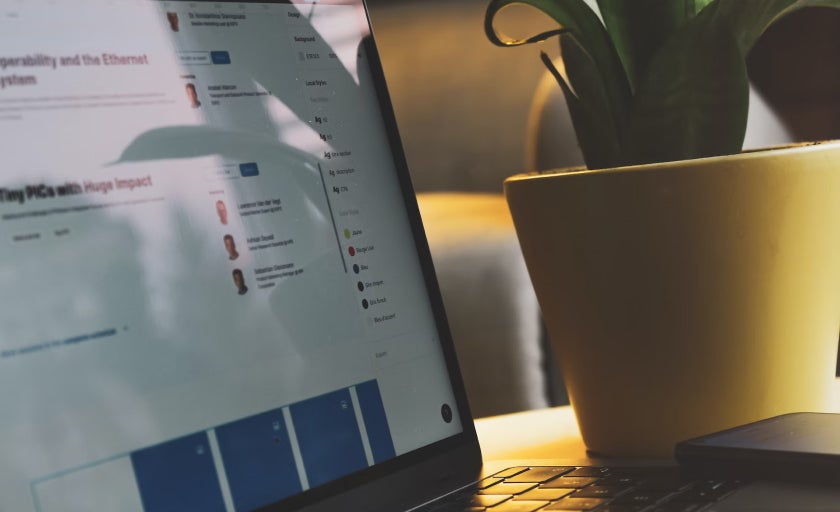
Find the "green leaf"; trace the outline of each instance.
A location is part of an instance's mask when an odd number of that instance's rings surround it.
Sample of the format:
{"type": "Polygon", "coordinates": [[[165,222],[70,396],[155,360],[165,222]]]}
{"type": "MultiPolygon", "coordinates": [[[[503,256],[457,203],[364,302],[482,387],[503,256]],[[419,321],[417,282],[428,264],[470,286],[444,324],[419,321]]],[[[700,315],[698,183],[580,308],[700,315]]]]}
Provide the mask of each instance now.
{"type": "Polygon", "coordinates": [[[777,20],[785,15],[805,7],[818,6],[840,8],[840,1],[836,0],[765,0],[761,1],[751,0],[718,0],[718,15],[725,19],[735,37],[743,55],[746,55],[764,31],[777,20]]]}
{"type": "Polygon", "coordinates": [[[566,33],[561,36],[562,57],[567,70],[572,67],[577,70],[577,83],[570,87],[557,70],[545,52],[541,52],[541,58],[562,88],[581,149],[588,168],[593,169],[613,167],[621,163],[620,131],[610,112],[606,90],[598,75],[597,69],[591,57],[572,34],[566,33]]]}
{"type": "MultiPolygon", "coordinates": [[[[490,0],[485,17],[485,32],[492,43],[502,46],[513,46],[542,40],[555,35],[570,34],[589,55],[607,99],[608,111],[614,125],[621,128],[620,134],[626,121],[632,94],[627,77],[618,54],[604,26],[593,10],[581,0],[490,0]],[[502,39],[495,29],[493,22],[500,10],[512,4],[528,5],[540,10],[555,20],[561,26],[559,30],[545,32],[529,38],[517,40],[508,38],[502,39]]],[[[567,66],[566,71],[571,87],[578,91],[578,84],[592,84],[590,70],[579,71],[572,66],[567,66]],[[579,73],[585,73],[586,77],[578,77],[579,73]]]]}
{"type": "Polygon", "coordinates": [[[694,5],[694,14],[698,13],[709,4],[714,0],[686,0],[687,2],[695,4],[694,5]]]}
{"type": "Polygon", "coordinates": [[[541,52],[541,57],[544,63],[559,84],[564,95],[576,133],[578,143],[584,156],[587,168],[592,169],[605,168],[611,165],[599,161],[598,156],[605,152],[601,149],[602,142],[601,137],[602,133],[601,127],[596,124],[594,119],[571,89],[545,52],[541,52]],[[595,158],[591,163],[589,158],[595,158]]]}
{"type": "Polygon", "coordinates": [[[598,6],[605,24],[624,66],[632,89],[636,90],[638,78],[644,71],[652,56],[672,33],[696,14],[695,0],[683,0],[679,1],[669,0],[598,0],[598,6]]]}
{"type": "Polygon", "coordinates": [[[712,3],[674,35],[653,57],[640,83],[632,108],[628,125],[627,146],[631,152],[627,163],[647,163],[680,160],[740,152],[746,127],[749,87],[745,62],[739,46],[725,20],[716,13],[717,4],[712,3]]]}

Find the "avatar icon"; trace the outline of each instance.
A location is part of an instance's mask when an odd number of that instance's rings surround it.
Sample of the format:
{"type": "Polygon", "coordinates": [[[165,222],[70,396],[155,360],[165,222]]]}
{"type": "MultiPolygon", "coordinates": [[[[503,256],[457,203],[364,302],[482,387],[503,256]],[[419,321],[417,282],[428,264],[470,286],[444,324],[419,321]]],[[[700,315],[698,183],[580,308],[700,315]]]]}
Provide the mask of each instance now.
{"type": "Polygon", "coordinates": [[[166,14],[170,27],[173,32],[179,32],[179,20],[177,12],[167,12],[166,14]]]}
{"type": "Polygon", "coordinates": [[[229,260],[235,260],[238,258],[239,254],[237,250],[235,242],[231,234],[226,234],[223,239],[225,248],[227,251],[229,256],[229,260]]]}
{"type": "Polygon", "coordinates": [[[248,288],[245,284],[243,273],[240,269],[234,269],[232,272],[232,276],[234,283],[237,288],[239,295],[243,295],[247,293],[248,288]]]}
{"type": "Polygon", "coordinates": [[[198,108],[201,106],[201,102],[199,101],[197,91],[195,85],[191,83],[187,83],[185,86],[186,93],[189,101],[192,108],[198,108]]]}
{"type": "Polygon", "coordinates": [[[227,209],[225,203],[221,199],[216,202],[216,211],[220,221],[221,225],[228,225],[228,218],[227,209]]]}

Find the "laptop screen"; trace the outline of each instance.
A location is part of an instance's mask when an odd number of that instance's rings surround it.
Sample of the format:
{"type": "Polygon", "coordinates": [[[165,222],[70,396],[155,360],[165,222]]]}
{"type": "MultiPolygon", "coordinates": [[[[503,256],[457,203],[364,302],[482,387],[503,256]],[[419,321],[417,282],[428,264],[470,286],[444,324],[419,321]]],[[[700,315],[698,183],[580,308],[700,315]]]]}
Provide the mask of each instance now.
{"type": "Polygon", "coordinates": [[[249,510],[302,492],[463,432],[400,185],[362,40],[370,30],[360,2],[278,3],[120,0],[0,1],[0,21],[4,42],[0,58],[0,133],[4,166],[0,183],[0,282],[5,298],[0,313],[0,508],[17,511],[136,510],[249,510]]]}

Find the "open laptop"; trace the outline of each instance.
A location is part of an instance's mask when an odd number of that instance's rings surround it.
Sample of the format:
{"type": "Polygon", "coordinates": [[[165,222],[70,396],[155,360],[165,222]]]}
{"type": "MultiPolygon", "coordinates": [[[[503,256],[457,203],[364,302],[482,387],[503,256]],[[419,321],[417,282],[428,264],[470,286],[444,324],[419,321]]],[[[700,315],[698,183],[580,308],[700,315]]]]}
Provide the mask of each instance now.
{"type": "MultiPolygon", "coordinates": [[[[326,511],[475,510],[595,509],[604,510],[676,510],[675,491],[645,503],[602,495],[611,484],[638,489],[663,481],[658,469],[626,469],[634,462],[573,461],[483,463],[365,9],[361,0],[254,2],[115,0],[3,0],[0,4],[0,129],[3,167],[0,194],[0,283],[5,293],[0,320],[0,510],[20,512],[95,511],[239,511],[256,509],[326,511]]],[[[706,482],[715,510],[768,509],[788,503],[786,510],[840,507],[840,492],[816,487],[706,482]]]]}

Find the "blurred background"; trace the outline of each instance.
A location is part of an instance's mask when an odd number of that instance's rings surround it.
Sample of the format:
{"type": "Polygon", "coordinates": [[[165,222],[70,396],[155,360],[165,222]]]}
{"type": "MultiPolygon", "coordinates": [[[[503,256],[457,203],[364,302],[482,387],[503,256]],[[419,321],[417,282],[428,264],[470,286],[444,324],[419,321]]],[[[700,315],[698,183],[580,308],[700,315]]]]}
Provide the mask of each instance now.
{"type": "MultiPolygon", "coordinates": [[[[528,113],[539,81],[545,71],[534,45],[509,49],[492,46],[484,35],[483,20],[487,0],[369,0],[372,22],[416,189],[420,191],[474,191],[499,193],[505,176],[524,171],[528,113]]],[[[815,140],[840,137],[840,10],[814,7],[793,13],[769,29],[747,59],[752,82],[791,130],[795,140],[815,140]]],[[[531,35],[552,22],[530,8],[513,6],[501,15],[498,26],[510,35],[531,35]]],[[[550,40],[541,46],[556,55],[556,42],[550,40]]]]}

